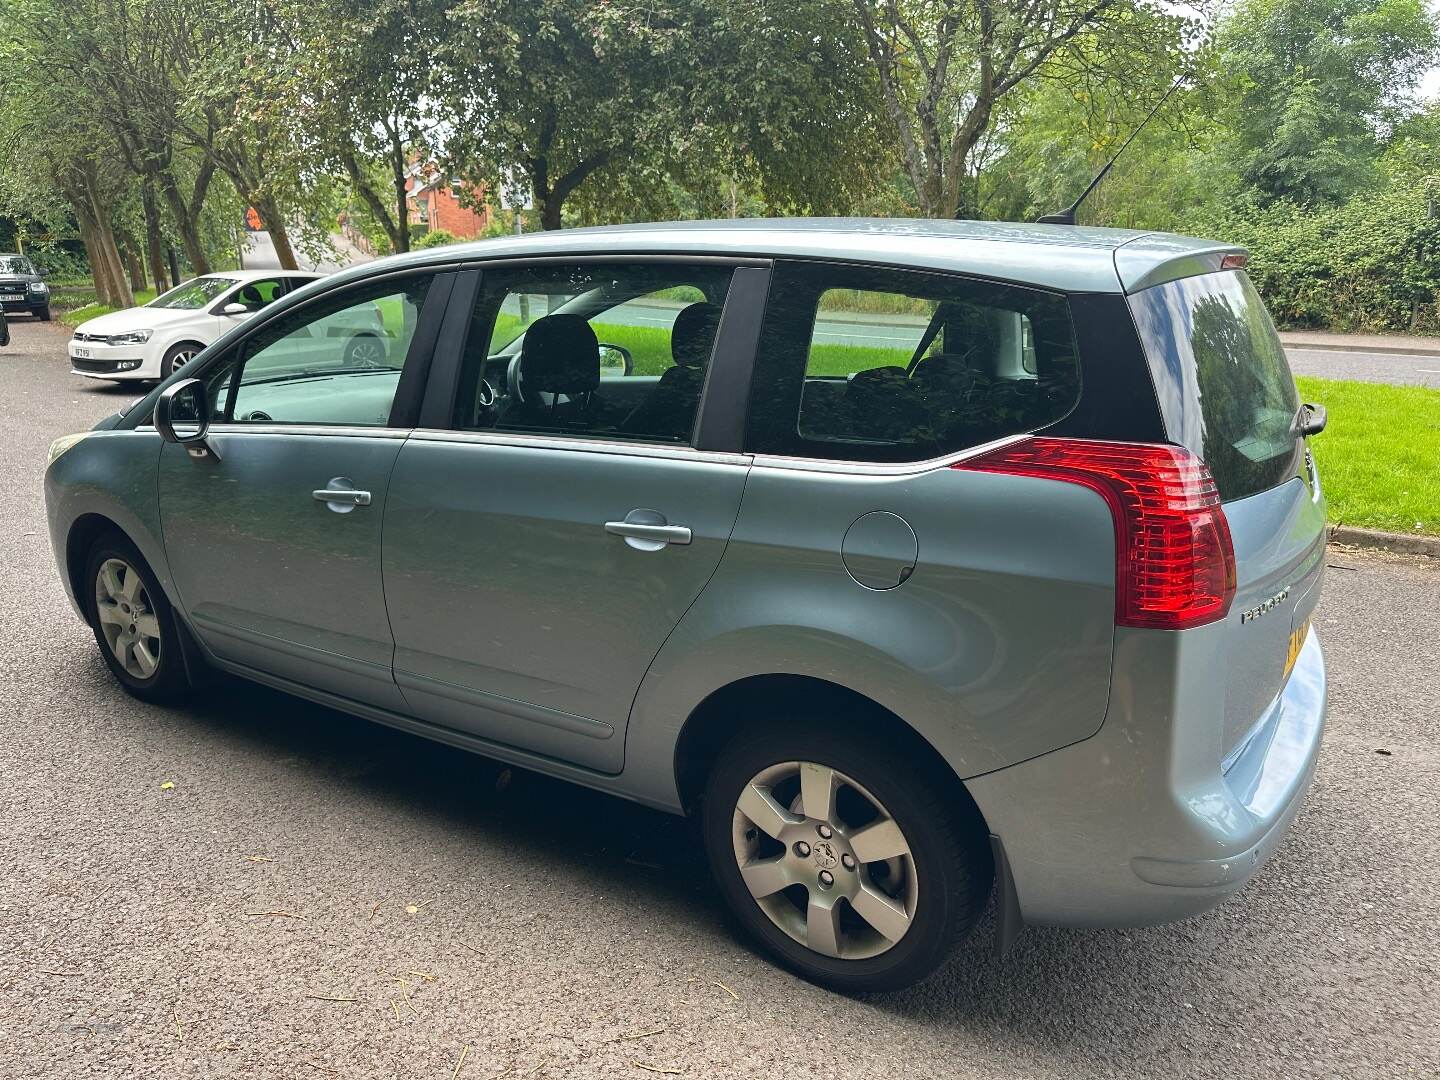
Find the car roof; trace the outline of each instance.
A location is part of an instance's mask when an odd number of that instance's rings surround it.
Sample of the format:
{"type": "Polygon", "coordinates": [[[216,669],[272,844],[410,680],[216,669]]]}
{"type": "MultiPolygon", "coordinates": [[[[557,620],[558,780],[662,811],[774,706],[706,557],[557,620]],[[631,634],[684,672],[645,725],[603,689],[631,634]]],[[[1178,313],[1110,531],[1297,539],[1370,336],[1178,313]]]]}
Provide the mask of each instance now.
{"type": "Polygon", "coordinates": [[[817,258],[950,271],[1058,290],[1080,292],[1132,292],[1166,280],[1219,269],[1221,256],[1244,252],[1235,246],[1175,234],[1095,227],[902,218],[752,218],[746,219],[648,223],[552,231],[438,247],[383,259],[341,273],[347,279],[400,268],[475,259],[567,255],[699,254],[738,257],[817,258]]]}
{"type": "Polygon", "coordinates": [[[265,269],[241,269],[230,271],[216,271],[189,279],[204,278],[221,278],[240,282],[284,276],[297,278],[318,279],[327,275],[321,273],[299,270],[265,269]]]}

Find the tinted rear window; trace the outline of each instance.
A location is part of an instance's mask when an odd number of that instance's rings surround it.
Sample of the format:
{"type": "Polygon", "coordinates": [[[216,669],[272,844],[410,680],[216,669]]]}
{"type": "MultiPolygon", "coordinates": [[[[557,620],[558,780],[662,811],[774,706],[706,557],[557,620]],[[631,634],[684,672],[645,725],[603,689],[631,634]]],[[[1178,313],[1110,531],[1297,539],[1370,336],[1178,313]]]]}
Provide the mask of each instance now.
{"type": "Polygon", "coordinates": [[[1169,436],[1205,460],[1225,501],[1243,498],[1275,486],[1296,475],[1301,444],[1291,431],[1299,406],[1298,394],[1280,341],[1259,295],[1243,272],[1231,271],[1187,278],[1146,289],[1129,299],[1147,355],[1169,436]]]}
{"type": "Polygon", "coordinates": [[[947,275],[842,265],[780,263],[774,272],[754,375],[746,445],[753,452],[856,461],[918,461],[950,454],[1005,436],[1028,432],[1055,423],[1073,410],[1081,392],[1078,350],[1067,299],[1056,294],[947,275]]]}

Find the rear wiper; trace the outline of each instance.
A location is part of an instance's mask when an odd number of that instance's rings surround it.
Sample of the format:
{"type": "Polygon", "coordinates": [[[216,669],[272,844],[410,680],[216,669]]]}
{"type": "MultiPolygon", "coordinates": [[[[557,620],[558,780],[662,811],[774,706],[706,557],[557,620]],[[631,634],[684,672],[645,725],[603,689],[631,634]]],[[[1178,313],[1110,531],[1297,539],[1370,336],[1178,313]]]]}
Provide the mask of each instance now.
{"type": "Polygon", "coordinates": [[[1327,411],[1324,405],[1308,403],[1303,403],[1298,410],[1292,426],[1291,432],[1294,437],[1306,437],[1318,434],[1324,430],[1327,424],[1327,411]]]}

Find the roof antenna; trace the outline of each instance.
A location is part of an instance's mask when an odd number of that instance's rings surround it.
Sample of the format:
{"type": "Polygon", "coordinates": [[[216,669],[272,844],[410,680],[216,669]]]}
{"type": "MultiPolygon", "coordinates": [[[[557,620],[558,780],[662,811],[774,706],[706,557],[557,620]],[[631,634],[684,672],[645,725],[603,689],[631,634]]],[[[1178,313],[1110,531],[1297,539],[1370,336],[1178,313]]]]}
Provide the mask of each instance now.
{"type": "Polygon", "coordinates": [[[1075,201],[1066,208],[1058,212],[1040,217],[1036,222],[1043,224],[1076,225],[1076,211],[1102,181],[1130,144],[1179,88],[1187,77],[1187,73],[1182,73],[1165,94],[1129,136],[1110,160],[1100,171],[1075,201]]]}

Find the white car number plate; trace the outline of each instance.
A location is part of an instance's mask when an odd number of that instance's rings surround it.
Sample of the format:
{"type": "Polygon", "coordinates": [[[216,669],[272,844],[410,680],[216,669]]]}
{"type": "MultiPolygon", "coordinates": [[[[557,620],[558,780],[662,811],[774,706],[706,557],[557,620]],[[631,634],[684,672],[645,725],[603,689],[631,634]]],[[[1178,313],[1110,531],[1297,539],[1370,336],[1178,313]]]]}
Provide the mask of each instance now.
{"type": "Polygon", "coordinates": [[[16,302],[24,300],[24,294],[5,294],[0,296],[0,302],[16,302]]]}
{"type": "Polygon", "coordinates": [[[72,349],[72,355],[78,358],[90,358],[92,352],[88,349],[76,347],[72,349]]]}

